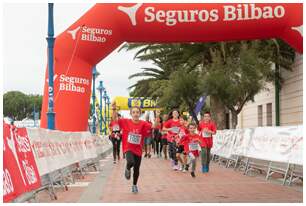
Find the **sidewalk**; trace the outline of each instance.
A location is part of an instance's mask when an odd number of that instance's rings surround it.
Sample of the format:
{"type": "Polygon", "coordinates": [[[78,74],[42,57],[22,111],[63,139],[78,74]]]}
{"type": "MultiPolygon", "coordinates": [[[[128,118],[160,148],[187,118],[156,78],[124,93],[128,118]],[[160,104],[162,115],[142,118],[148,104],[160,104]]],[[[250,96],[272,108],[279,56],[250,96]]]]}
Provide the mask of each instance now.
{"type": "MultiPolygon", "coordinates": [[[[279,183],[274,181],[265,181],[262,176],[252,177],[243,175],[242,172],[235,171],[231,168],[225,168],[214,163],[211,166],[210,173],[206,174],[199,173],[199,163],[196,174],[196,178],[192,178],[189,172],[185,173],[170,170],[170,162],[163,159],[154,158],[148,159],[143,158],[138,185],[139,190],[139,194],[131,194],[131,188],[132,180],[126,180],[123,173],[125,164],[124,159],[117,164],[113,164],[110,155],[104,160],[102,160],[102,172],[98,174],[92,174],[84,179],[85,182],[91,182],[88,186],[76,187],[70,187],[68,191],[62,192],[58,192],[59,199],[51,202],[185,202],[250,202],[262,203],[267,202],[282,202],[286,203],[293,202],[303,202],[302,186],[283,186],[279,183]]],[[[38,202],[46,202],[44,197],[38,202]]]]}

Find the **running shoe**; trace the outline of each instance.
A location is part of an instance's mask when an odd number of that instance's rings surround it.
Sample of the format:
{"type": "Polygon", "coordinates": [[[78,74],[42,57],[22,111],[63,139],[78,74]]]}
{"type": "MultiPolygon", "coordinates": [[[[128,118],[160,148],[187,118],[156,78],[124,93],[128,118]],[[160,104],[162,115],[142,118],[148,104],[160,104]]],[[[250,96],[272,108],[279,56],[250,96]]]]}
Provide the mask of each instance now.
{"type": "Polygon", "coordinates": [[[125,177],[128,181],[129,180],[131,175],[131,171],[126,168],[125,171],[125,177]]]}
{"type": "Polygon", "coordinates": [[[189,169],[189,164],[186,164],[185,170],[188,171],[189,169]]]}
{"type": "Polygon", "coordinates": [[[116,160],[115,161],[114,159],[113,164],[116,164],[116,160]]]}
{"type": "Polygon", "coordinates": [[[191,172],[191,175],[194,179],[195,177],[195,173],[193,172],[191,172]]]}
{"type": "Polygon", "coordinates": [[[188,172],[187,171],[185,168],[181,171],[184,173],[188,172]]]}
{"type": "Polygon", "coordinates": [[[148,158],[151,158],[151,154],[148,154],[148,158]]]}
{"type": "Polygon", "coordinates": [[[138,193],[138,190],[137,185],[133,185],[132,188],[132,193],[136,193],[134,194],[138,193]]]}

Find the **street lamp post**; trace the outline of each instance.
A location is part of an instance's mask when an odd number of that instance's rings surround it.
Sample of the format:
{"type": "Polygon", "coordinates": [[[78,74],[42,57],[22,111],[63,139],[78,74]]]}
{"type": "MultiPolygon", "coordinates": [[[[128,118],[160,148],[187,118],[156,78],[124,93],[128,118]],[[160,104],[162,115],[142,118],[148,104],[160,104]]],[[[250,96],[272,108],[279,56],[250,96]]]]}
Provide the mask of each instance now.
{"type": "Polygon", "coordinates": [[[110,101],[110,97],[108,95],[107,97],[107,106],[108,106],[107,110],[107,114],[108,126],[110,123],[110,103],[111,105],[110,101]]]}
{"type": "Polygon", "coordinates": [[[96,102],[95,89],[96,89],[95,86],[95,81],[99,74],[98,70],[97,72],[95,65],[92,72],[93,77],[93,81],[92,94],[93,108],[92,106],[93,114],[93,122],[92,133],[95,134],[96,132],[96,124],[95,109],[95,100],[96,102]]]}
{"type": "Polygon", "coordinates": [[[100,114],[100,120],[99,124],[100,128],[100,133],[101,135],[103,131],[102,130],[102,119],[103,121],[102,112],[102,96],[104,88],[103,85],[103,81],[99,81],[99,87],[96,89],[99,91],[100,95],[100,106],[99,104],[100,108],[99,106],[100,114]]]}
{"type": "Polygon", "coordinates": [[[105,88],[104,91],[104,98],[103,96],[104,100],[104,110],[105,124],[104,134],[106,135],[107,122],[106,121],[106,105],[107,93],[105,88]]]}
{"type": "Polygon", "coordinates": [[[53,67],[53,58],[54,60],[53,51],[55,38],[54,37],[54,32],[53,13],[53,3],[48,3],[48,37],[46,38],[48,46],[48,110],[47,114],[48,124],[48,129],[54,130],[55,128],[55,121],[54,102],[54,85],[53,78],[54,74],[53,67]]]}

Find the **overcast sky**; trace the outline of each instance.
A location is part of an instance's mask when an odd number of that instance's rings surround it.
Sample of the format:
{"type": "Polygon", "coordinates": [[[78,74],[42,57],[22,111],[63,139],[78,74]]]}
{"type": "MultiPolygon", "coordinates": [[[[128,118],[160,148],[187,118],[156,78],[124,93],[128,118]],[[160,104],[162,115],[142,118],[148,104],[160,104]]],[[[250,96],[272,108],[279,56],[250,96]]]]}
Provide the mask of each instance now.
{"type": "MultiPolygon", "coordinates": [[[[3,33],[4,43],[4,48],[3,52],[4,58],[4,93],[8,91],[17,90],[21,91],[27,94],[43,94],[44,78],[47,59],[47,43],[46,39],[47,33],[47,23],[48,7],[47,3],[29,3],[25,4],[19,3],[6,3],[3,5],[4,13],[4,29],[3,33]]],[[[134,52],[114,52],[96,66],[101,75],[98,77],[98,81],[103,80],[106,88],[112,98],[116,96],[128,96],[127,88],[133,84],[136,80],[128,80],[129,75],[140,71],[140,67],[153,66],[149,63],[144,63],[133,60],[134,52]]],[[[54,9],[55,36],[61,33],[91,8],[95,4],[65,3],[55,3],[54,9]]]]}

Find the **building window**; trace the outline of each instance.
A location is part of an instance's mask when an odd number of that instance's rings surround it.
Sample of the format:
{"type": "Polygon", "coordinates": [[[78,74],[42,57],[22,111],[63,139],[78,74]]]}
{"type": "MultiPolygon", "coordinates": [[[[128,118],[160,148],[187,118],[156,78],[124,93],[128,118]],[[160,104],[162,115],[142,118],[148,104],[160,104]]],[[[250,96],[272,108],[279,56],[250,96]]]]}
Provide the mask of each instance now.
{"type": "Polygon", "coordinates": [[[267,122],[267,126],[272,126],[272,103],[268,103],[266,106],[266,110],[267,116],[266,114],[267,122]]]}
{"type": "Polygon", "coordinates": [[[262,105],[258,105],[258,126],[263,126],[263,114],[262,105]]]}

